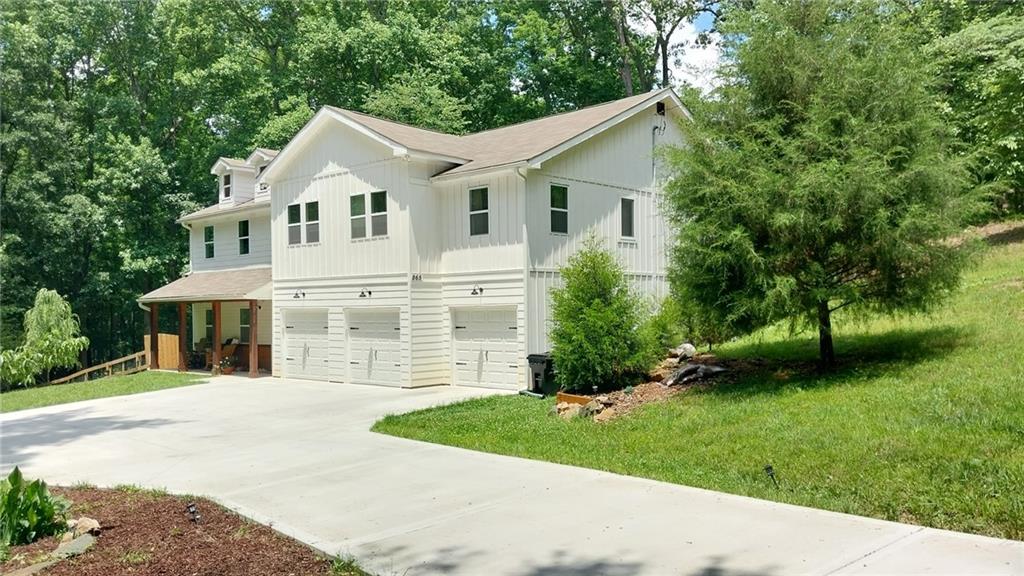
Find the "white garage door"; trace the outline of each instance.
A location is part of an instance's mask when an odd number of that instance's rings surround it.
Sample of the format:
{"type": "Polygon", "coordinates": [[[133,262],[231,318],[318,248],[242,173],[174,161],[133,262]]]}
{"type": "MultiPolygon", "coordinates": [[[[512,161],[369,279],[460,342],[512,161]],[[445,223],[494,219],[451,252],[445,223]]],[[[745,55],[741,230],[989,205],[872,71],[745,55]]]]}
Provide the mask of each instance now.
{"type": "Polygon", "coordinates": [[[327,310],[316,310],[294,309],[284,311],[285,375],[289,377],[320,380],[328,380],[328,321],[327,310]]]}
{"type": "Polygon", "coordinates": [[[512,389],[517,389],[519,385],[519,373],[516,313],[514,307],[493,309],[456,309],[453,313],[453,346],[454,380],[456,385],[512,389]]]}
{"type": "Polygon", "coordinates": [[[402,382],[401,374],[402,368],[399,314],[397,310],[354,311],[350,310],[347,315],[349,363],[349,380],[354,383],[400,386],[402,382]]]}

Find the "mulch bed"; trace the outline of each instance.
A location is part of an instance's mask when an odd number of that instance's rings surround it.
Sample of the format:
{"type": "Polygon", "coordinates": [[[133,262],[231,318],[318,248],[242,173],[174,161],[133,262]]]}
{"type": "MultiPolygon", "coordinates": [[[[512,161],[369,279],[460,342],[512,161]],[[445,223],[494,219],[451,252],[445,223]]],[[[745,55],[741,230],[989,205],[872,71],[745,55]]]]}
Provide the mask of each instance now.
{"type": "MultiPolygon", "coordinates": [[[[165,575],[212,576],[356,575],[365,574],[357,569],[332,573],[331,561],[302,544],[258,523],[254,523],[208,500],[175,496],[156,492],[112,489],[51,487],[51,491],[72,501],[71,518],[86,516],[100,521],[102,530],[94,546],[83,555],[63,561],[44,571],[46,576],[107,576],[120,575],[147,576],[165,575]],[[196,502],[201,518],[198,524],[191,521],[186,511],[188,502],[196,502]]],[[[0,566],[0,574],[37,562],[40,556],[55,549],[58,539],[50,538],[25,546],[12,547],[10,559],[0,566]]]]}

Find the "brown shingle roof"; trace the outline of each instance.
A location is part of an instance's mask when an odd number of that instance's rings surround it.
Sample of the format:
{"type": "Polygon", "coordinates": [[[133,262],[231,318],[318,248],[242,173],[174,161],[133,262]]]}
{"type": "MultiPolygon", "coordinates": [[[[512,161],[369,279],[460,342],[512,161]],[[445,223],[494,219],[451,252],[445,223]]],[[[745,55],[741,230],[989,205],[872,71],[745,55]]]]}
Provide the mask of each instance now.
{"type": "Polygon", "coordinates": [[[178,279],[139,298],[139,302],[201,302],[217,300],[271,299],[271,284],[272,279],[270,267],[255,268],[196,272],[178,279]]]}
{"type": "Polygon", "coordinates": [[[179,223],[184,223],[200,219],[252,210],[257,210],[261,208],[265,208],[269,210],[270,202],[264,200],[257,202],[253,199],[249,199],[235,204],[228,204],[222,205],[219,203],[182,216],[176,221],[179,223]]]}
{"type": "Polygon", "coordinates": [[[521,162],[534,158],[611,119],[637,105],[654,98],[659,94],[668,96],[670,89],[662,89],[610,102],[517,124],[463,136],[458,136],[419,128],[335,107],[329,109],[348,117],[381,136],[410,149],[468,160],[443,174],[456,174],[521,162]]]}

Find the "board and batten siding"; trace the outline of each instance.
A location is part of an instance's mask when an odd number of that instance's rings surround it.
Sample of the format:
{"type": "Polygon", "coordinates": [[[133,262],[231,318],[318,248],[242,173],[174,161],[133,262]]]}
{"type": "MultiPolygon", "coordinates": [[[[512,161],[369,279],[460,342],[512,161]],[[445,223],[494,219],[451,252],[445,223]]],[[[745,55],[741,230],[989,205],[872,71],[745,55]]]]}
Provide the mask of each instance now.
{"type": "Polygon", "coordinates": [[[529,304],[527,315],[529,354],[550,351],[549,331],[551,316],[550,289],[561,285],[559,271],[592,232],[619,260],[636,292],[656,304],[668,294],[666,271],[670,232],[662,212],[660,185],[665,171],[655,151],[657,147],[681,144],[681,133],[672,116],[657,116],[652,105],[649,111],[642,112],[544,163],[540,170],[530,170],[528,177],[527,213],[529,246],[526,299],[529,304]],[[553,184],[566,186],[568,190],[568,234],[552,233],[550,227],[550,188],[553,184]],[[624,197],[634,200],[634,238],[624,238],[621,233],[621,201],[624,197]]]}
{"type": "Polygon", "coordinates": [[[409,272],[409,195],[408,161],[394,156],[390,149],[340,124],[322,128],[332,132],[313,139],[271,182],[272,259],[274,279],[366,277],[409,272]],[[367,230],[367,238],[354,240],[351,236],[350,196],[382,190],[387,192],[388,235],[373,237],[367,230]],[[319,242],[288,245],[287,207],[294,203],[303,204],[314,201],[319,203],[319,242]]]}
{"type": "Polygon", "coordinates": [[[189,222],[190,258],[192,271],[206,271],[232,269],[271,265],[271,238],[269,210],[256,210],[189,222]],[[249,220],[249,253],[245,255],[239,254],[238,222],[242,220],[249,220]],[[210,225],[214,226],[214,258],[205,258],[204,228],[210,225]]]}

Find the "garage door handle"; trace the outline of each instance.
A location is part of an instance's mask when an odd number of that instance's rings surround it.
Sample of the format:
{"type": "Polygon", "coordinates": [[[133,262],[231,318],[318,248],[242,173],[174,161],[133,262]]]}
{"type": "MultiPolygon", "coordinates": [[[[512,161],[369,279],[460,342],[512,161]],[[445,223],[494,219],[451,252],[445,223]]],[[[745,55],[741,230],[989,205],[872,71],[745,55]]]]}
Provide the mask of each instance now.
{"type": "Polygon", "coordinates": [[[360,363],[357,361],[350,361],[350,364],[357,365],[360,363]]]}
{"type": "Polygon", "coordinates": [[[460,366],[464,366],[468,364],[465,362],[456,362],[455,365],[460,366]]]}
{"type": "Polygon", "coordinates": [[[399,366],[400,368],[401,364],[402,363],[394,363],[394,366],[399,366]]]}
{"type": "Polygon", "coordinates": [[[506,366],[513,368],[518,368],[518,365],[514,364],[509,364],[506,366]]]}
{"type": "Polygon", "coordinates": [[[489,351],[485,351],[485,361],[489,361],[489,351]]]}
{"type": "Polygon", "coordinates": [[[295,358],[293,357],[286,357],[286,360],[295,360],[295,358]]]}
{"type": "Polygon", "coordinates": [[[459,325],[455,326],[455,329],[464,329],[467,327],[463,326],[457,326],[459,325]]]}

